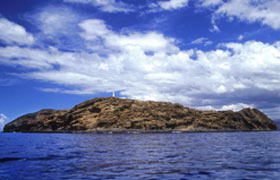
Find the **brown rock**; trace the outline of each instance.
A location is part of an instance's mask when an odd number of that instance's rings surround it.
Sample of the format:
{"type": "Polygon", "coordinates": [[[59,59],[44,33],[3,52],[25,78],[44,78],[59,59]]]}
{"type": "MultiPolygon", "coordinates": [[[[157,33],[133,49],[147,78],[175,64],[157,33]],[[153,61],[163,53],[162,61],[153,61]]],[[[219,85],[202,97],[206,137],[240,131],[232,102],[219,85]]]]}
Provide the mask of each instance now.
{"type": "Polygon", "coordinates": [[[188,108],[178,104],[174,104],[166,102],[141,101],[109,97],[107,98],[97,98],[89,100],[77,105],[73,108],[69,110],[42,110],[38,112],[24,115],[9,123],[4,128],[4,132],[85,132],[108,131],[128,131],[132,130],[145,131],[220,131],[239,131],[262,130],[277,130],[277,125],[263,113],[255,109],[246,108],[238,112],[228,111],[201,111],[188,108]]]}

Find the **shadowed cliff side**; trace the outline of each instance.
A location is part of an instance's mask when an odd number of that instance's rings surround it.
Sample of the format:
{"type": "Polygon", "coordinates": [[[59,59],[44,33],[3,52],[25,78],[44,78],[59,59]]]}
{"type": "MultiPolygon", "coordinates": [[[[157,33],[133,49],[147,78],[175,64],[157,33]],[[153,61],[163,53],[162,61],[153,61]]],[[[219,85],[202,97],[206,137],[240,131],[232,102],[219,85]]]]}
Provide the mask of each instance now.
{"type": "Polygon", "coordinates": [[[128,131],[132,130],[145,131],[171,131],[175,130],[182,131],[238,131],[277,130],[277,125],[263,113],[255,109],[246,108],[238,112],[228,111],[201,111],[188,108],[178,104],[174,104],[166,102],[141,101],[110,97],[106,98],[97,98],[83,102],[68,110],[50,110],[48,109],[22,116],[4,126],[4,132],[85,132],[108,131],[128,131]]]}

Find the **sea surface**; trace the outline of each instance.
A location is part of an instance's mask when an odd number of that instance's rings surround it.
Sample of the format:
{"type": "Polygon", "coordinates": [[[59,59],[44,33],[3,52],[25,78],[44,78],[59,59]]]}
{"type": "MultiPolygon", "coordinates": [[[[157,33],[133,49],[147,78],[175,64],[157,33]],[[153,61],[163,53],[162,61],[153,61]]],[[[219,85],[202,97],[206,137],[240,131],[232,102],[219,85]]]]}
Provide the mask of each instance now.
{"type": "Polygon", "coordinates": [[[146,179],[191,179],[220,179],[224,180],[259,179],[280,179],[280,131],[275,132],[248,132],[214,133],[174,133],[142,134],[51,134],[29,133],[0,133],[0,179],[4,180],[47,179],[51,180],[60,179],[71,179],[75,180],[80,179],[119,179],[123,180],[146,179]]]}

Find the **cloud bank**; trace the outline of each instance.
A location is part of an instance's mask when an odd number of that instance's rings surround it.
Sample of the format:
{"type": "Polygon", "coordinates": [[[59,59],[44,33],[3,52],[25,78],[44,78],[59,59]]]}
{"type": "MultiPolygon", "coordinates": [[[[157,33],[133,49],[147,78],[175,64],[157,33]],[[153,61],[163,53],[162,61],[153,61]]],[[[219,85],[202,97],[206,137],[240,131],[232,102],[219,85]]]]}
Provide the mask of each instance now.
{"type": "MultiPolygon", "coordinates": [[[[220,44],[216,50],[205,51],[194,49],[180,49],[175,38],[168,37],[156,31],[143,32],[129,31],[123,33],[113,31],[102,19],[86,19],[77,24],[80,29],[80,36],[86,43],[86,50],[77,52],[68,52],[62,51],[53,46],[43,49],[11,45],[4,47],[0,47],[1,58],[0,63],[13,66],[21,66],[27,68],[29,72],[18,74],[23,77],[45,81],[64,86],[66,88],[42,89],[44,91],[77,94],[94,94],[102,92],[120,92],[121,96],[138,99],[178,102],[188,106],[197,107],[221,108],[226,107],[234,109],[248,103],[253,106],[265,106],[267,102],[265,98],[272,98],[279,99],[280,81],[280,41],[272,44],[255,41],[248,41],[244,43],[228,43],[220,44]]],[[[202,39],[194,41],[198,43],[206,40],[202,39]]]]}
{"type": "MultiPolygon", "coordinates": [[[[14,75],[30,79],[34,79],[48,83],[55,84],[55,88],[37,88],[47,92],[75,94],[92,94],[116,92],[121,96],[136,99],[178,102],[187,106],[203,109],[238,110],[244,107],[256,107],[271,113],[279,109],[280,91],[280,41],[268,43],[252,40],[244,42],[242,35],[238,37],[239,41],[233,42],[220,43],[213,49],[203,50],[195,48],[182,48],[179,40],[174,37],[165,35],[158,30],[141,31],[127,28],[116,30],[100,18],[88,17],[82,17],[71,8],[50,6],[33,12],[28,18],[37,28],[39,32],[33,34],[29,32],[22,26],[5,18],[0,18],[0,41],[5,45],[0,46],[0,64],[15,67],[19,69],[14,75]]],[[[237,18],[242,21],[251,22],[260,22],[275,29],[279,28],[277,19],[271,23],[270,18],[278,14],[274,9],[279,3],[273,0],[256,2],[250,1],[236,1],[207,0],[197,2],[200,8],[209,8],[212,13],[212,19],[213,31],[220,31],[215,21],[220,18],[237,18]],[[266,10],[271,13],[261,13],[266,10]]],[[[105,12],[129,12],[125,10],[103,10],[110,6],[127,8],[131,6],[118,1],[76,0],[66,0],[63,2],[90,4],[105,12]]],[[[154,8],[161,11],[166,11],[178,9],[188,6],[191,1],[183,0],[159,1],[148,8],[154,8]]],[[[207,46],[214,43],[204,36],[189,42],[189,44],[207,46]]],[[[273,116],[277,117],[277,112],[273,116]]]]}

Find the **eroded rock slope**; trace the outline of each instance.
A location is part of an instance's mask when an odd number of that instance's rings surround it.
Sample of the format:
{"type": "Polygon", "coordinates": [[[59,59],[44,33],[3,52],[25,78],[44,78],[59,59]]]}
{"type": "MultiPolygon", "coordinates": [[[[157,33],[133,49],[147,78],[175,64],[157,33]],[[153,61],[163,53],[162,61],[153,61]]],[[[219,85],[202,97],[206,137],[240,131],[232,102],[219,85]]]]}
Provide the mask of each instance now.
{"type": "Polygon", "coordinates": [[[128,131],[132,130],[145,131],[171,131],[175,130],[186,131],[239,131],[262,130],[277,130],[277,125],[263,113],[255,109],[246,108],[238,112],[228,111],[201,111],[192,109],[178,104],[174,104],[166,102],[140,101],[127,99],[123,99],[111,97],[105,98],[97,98],[83,102],[68,110],[53,110],[47,109],[34,113],[24,115],[9,123],[4,128],[4,132],[84,132],[107,131],[128,131]]]}

